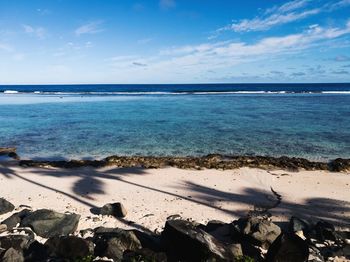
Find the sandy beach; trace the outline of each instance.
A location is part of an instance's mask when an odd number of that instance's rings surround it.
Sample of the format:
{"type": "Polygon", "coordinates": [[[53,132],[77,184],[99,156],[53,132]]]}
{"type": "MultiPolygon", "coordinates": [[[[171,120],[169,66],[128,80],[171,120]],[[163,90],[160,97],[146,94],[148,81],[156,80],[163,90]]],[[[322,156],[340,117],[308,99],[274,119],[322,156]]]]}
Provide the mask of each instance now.
{"type": "MultiPolygon", "coordinates": [[[[185,218],[189,218],[204,223],[215,219],[228,223],[254,209],[269,209],[274,221],[285,221],[292,215],[304,218],[325,219],[339,225],[350,224],[350,190],[349,173],[339,173],[323,171],[309,171],[289,172],[281,170],[270,171],[259,169],[244,168],[233,170],[186,170],[174,168],[151,169],[106,167],[97,169],[90,167],[66,169],[50,168],[28,168],[20,167],[14,162],[1,162],[0,167],[0,178],[1,196],[12,202],[17,208],[21,205],[28,205],[34,209],[47,208],[62,212],[75,212],[82,216],[79,225],[79,229],[101,226],[147,229],[156,232],[162,229],[168,216],[177,214],[185,218]],[[91,211],[95,208],[111,202],[122,202],[128,212],[126,218],[118,220],[112,217],[94,215],[91,211]],[[278,199],[271,189],[282,197],[281,203],[274,207],[278,199]]],[[[11,213],[0,216],[0,221],[8,217],[11,213]]]]}

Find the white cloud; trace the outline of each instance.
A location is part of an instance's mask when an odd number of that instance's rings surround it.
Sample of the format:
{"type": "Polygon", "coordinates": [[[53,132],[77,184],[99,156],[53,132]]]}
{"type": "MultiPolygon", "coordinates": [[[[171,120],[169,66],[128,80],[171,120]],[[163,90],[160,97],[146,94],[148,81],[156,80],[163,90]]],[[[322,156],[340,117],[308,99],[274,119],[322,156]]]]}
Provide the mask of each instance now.
{"type": "Polygon", "coordinates": [[[274,12],[279,12],[283,13],[284,12],[288,12],[296,10],[303,7],[307,5],[308,1],[309,0],[295,0],[286,3],[280,6],[275,6],[266,10],[265,13],[266,14],[268,14],[274,12]]]}
{"type": "Polygon", "coordinates": [[[176,5],[176,4],[175,0],[160,0],[159,3],[160,7],[165,10],[167,10],[175,7],[176,5]]]}
{"type": "Polygon", "coordinates": [[[234,22],[224,27],[218,29],[214,35],[210,37],[210,39],[216,37],[219,32],[226,31],[242,32],[259,31],[264,31],[269,29],[273,27],[304,19],[311,16],[318,14],[322,12],[327,12],[350,5],[350,0],[342,0],[331,3],[327,3],[317,8],[307,8],[308,5],[312,3],[312,1],[304,0],[294,0],[279,6],[275,6],[266,10],[262,13],[264,14],[251,19],[243,19],[237,22],[234,22]]]}
{"type": "Polygon", "coordinates": [[[95,21],[83,25],[79,27],[75,30],[75,34],[78,36],[82,35],[83,34],[94,34],[99,33],[105,30],[99,27],[103,24],[103,21],[95,21]]]}
{"type": "Polygon", "coordinates": [[[192,79],[196,75],[206,75],[207,70],[215,70],[221,74],[230,71],[234,66],[252,62],[270,60],[275,57],[284,59],[290,55],[294,55],[311,48],[316,48],[328,46],[328,41],[333,41],[340,37],[350,34],[350,20],[344,27],[322,27],[318,25],[314,25],[301,33],[275,37],[266,37],[254,43],[248,43],[240,41],[230,41],[175,47],[160,51],[157,56],[149,57],[126,56],[116,57],[108,59],[109,63],[119,76],[128,75],[134,75],[145,81],[150,81],[151,77],[160,77],[168,79],[174,79],[181,75],[182,79],[192,79]],[[147,67],[131,66],[135,63],[147,64],[147,67]]]}
{"type": "Polygon", "coordinates": [[[289,13],[282,13],[284,14],[279,13],[273,14],[265,18],[255,18],[251,20],[246,19],[242,20],[238,23],[234,23],[229,26],[224,28],[224,30],[232,30],[236,32],[260,31],[266,30],[274,26],[284,24],[302,19],[312,15],[318,14],[320,11],[320,9],[313,9],[302,12],[296,13],[295,12],[289,13]]]}
{"type": "Polygon", "coordinates": [[[328,9],[332,10],[344,7],[350,5],[350,0],[340,0],[340,1],[333,3],[331,3],[325,6],[328,9]]]}
{"type": "Polygon", "coordinates": [[[32,35],[38,37],[39,39],[43,39],[45,38],[47,34],[46,30],[42,27],[33,27],[29,25],[24,24],[22,26],[26,34],[32,35]]]}

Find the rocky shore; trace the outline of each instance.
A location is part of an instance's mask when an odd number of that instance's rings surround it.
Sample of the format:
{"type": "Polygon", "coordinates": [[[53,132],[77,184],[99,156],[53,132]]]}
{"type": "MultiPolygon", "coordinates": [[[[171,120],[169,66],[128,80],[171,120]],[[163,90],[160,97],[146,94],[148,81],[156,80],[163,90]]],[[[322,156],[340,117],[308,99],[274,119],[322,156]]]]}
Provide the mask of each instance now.
{"type": "Polygon", "coordinates": [[[44,161],[22,160],[18,163],[22,166],[33,167],[48,167],[71,168],[82,167],[86,166],[99,167],[113,166],[118,167],[132,167],[153,168],[174,167],[184,169],[224,169],[222,170],[235,169],[245,167],[269,169],[281,169],[295,171],[300,169],[309,170],[323,170],[335,172],[345,172],[350,170],[350,159],[344,159],[338,158],[327,163],[323,162],[315,162],[301,158],[279,157],[278,158],[261,156],[225,156],[216,154],[202,157],[161,157],[123,156],[111,156],[101,160],[81,160],[59,161],[44,161]]]}
{"type": "MultiPolygon", "coordinates": [[[[316,262],[323,261],[348,261],[350,257],[350,228],[338,228],[325,221],[310,222],[296,217],[291,217],[290,221],[285,225],[274,223],[271,219],[268,212],[258,213],[250,213],[229,223],[218,221],[210,221],[204,225],[177,215],[169,216],[162,231],[155,233],[147,231],[100,227],[96,228],[88,228],[77,231],[80,215],[73,213],[61,213],[46,209],[33,210],[28,206],[22,206],[16,207],[4,198],[0,198],[0,214],[9,214],[6,219],[0,223],[0,260],[5,262],[24,261],[120,261],[244,261],[248,262],[257,261],[291,261],[295,262],[308,261],[316,262]]],[[[113,217],[118,220],[128,215],[122,203],[111,203],[101,207],[98,211],[102,217],[113,217]]]]}
{"type": "Polygon", "coordinates": [[[71,160],[53,161],[21,160],[19,156],[16,152],[16,148],[0,148],[0,156],[7,156],[19,161],[19,165],[29,167],[47,167],[70,168],[84,167],[88,166],[95,167],[104,167],[108,166],[123,167],[132,167],[153,168],[174,167],[184,169],[220,169],[225,170],[246,167],[268,169],[274,168],[295,171],[300,169],[307,170],[324,170],[334,172],[343,172],[350,171],[350,159],[337,158],[328,162],[321,162],[311,161],[303,158],[289,157],[283,156],[279,157],[259,156],[228,156],[217,154],[212,154],[201,157],[167,157],[145,156],[117,156],[119,155],[110,156],[100,160],[71,160]]]}

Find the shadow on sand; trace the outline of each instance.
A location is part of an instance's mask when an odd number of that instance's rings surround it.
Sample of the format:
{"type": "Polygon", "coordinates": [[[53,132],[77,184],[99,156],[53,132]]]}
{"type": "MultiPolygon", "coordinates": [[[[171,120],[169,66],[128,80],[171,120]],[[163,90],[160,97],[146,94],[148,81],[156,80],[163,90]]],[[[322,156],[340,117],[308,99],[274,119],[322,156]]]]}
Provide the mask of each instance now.
{"type": "MultiPolygon", "coordinates": [[[[15,172],[11,166],[0,163],[0,174],[9,179],[16,177],[40,187],[60,193],[72,199],[85,205],[93,211],[100,207],[93,204],[93,199],[89,194],[106,194],[104,189],[106,180],[114,180],[134,186],[136,188],[141,188],[194,203],[205,206],[230,215],[234,217],[241,217],[246,215],[247,209],[227,209],[220,207],[220,202],[226,202],[235,203],[251,207],[257,210],[267,210],[275,216],[289,216],[294,215],[304,218],[324,219],[339,224],[350,224],[350,218],[344,215],[350,211],[350,202],[326,198],[311,198],[305,199],[303,204],[285,201],[282,195],[282,199],[277,206],[275,202],[279,200],[274,191],[264,191],[253,188],[247,188],[241,193],[228,192],[222,191],[191,182],[186,181],[178,185],[178,189],[185,189],[189,191],[190,196],[184,196],[179,194],[129,181],[124,178],[129,176],[142,175],[147,175],[146,169],[140,168],[116,168],[103,171],[89,167],[90,168],[58,169],[40,169],[36,168],[35,172],[43,176],[51,176],[59,178],[64,177],[77,177],[78,179],[71,187],[71,192],[69,193],[60,190],[58,186],[53,187],[45,185],[15,172]]],[[[135,223],[133,227],[145,230],[142,226],[135,223]]],[[[122,219],[120,221],[126,224],[130,225],[130,221],[122,219]]]]}

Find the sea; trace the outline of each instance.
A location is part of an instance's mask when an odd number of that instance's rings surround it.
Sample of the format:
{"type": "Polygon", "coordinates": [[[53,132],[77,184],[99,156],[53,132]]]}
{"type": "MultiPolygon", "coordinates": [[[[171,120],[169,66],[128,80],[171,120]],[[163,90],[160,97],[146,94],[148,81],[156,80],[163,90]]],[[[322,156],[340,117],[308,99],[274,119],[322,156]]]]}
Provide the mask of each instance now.
{"type": "Polygon", "coordinates": [[[111,155],[134,156],[202,156],[216,153],[226,155],[248,155],[300,157],[316,161],[326,161],[337,158],[350,158],[350,84],[224,84],[132,85],[0,85],[0,147],[16,147],[21,158],[36,159],[100,159],[111,155]]]}

